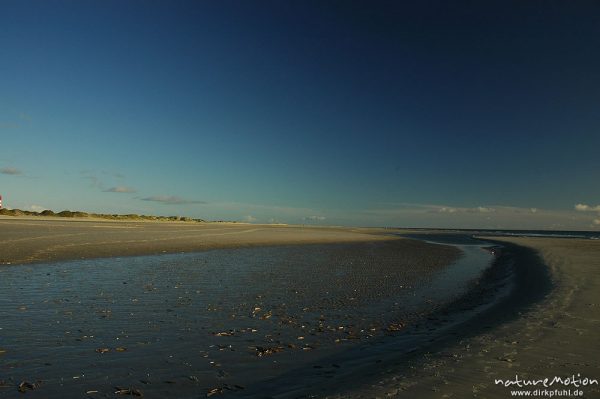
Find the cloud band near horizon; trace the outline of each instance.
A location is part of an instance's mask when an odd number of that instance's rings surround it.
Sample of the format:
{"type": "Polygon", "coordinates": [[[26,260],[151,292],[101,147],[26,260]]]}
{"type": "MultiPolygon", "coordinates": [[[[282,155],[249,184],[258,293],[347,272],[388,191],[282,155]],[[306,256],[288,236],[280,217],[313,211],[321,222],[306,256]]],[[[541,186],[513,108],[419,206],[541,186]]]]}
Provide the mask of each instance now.
{"type": "Polygon", "coordinates": [[[150,197],[139,198],[143,201],[148,201],[174,205],[181,205],[202,204],[207,204],[207,202],[198,200],[192,200],[186,199],[176,196],[148,196],[150,197]]]}
{"type": "Polygon", "coordinates": [[[117,187],[112,187],[102,191],[106,192],[117,193],[135,193],[136,191],[134,188],[126,186],[115,186],[117,187]]]}
{"type": "Polygon", "coordinates": [[[24,174],[23,173],[21,170],[13,167],[2,167],[4,168],[0,168],[0,173],[7,175],[12,175],[16,176],[24,174]]]}

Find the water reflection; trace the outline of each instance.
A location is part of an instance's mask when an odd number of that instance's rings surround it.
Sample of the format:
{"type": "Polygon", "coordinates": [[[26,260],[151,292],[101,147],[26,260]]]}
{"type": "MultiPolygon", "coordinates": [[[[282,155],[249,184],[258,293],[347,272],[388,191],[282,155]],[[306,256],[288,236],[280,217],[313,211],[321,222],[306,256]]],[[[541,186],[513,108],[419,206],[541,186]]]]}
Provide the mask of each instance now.
{"type": "MultiPolygon", "coordinates": [[[[81,397],[86,391],[98,397],[112,396],[116,388],[131,387],[143,391],[145,397],[197,397],[198,392],[215,393],[240,391],[257,382],[274,378],[296,368],[399,330],[458,295],[489,261],[489,254],[475,248],[462,248],[466,256],[461,257],[455,248],[405,240],[401,242],[250,248],[208,251],[203,253],[88,260],[54,264],[4,267],[0,269],[0,307],[3,316],[0,321],[1,378],[9,388],[23,381],[42,381],[39,390],[43,397],[81,397]]],[[[1,388],[0,396],[12,397],[17,390],[1,388]]]]}

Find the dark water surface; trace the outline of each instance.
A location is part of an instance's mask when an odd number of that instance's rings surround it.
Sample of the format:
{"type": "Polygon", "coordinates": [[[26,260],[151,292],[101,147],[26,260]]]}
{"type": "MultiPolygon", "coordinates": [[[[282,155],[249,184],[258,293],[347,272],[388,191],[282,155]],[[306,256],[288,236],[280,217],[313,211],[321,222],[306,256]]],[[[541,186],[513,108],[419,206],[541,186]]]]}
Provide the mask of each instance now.
{"type": "MultiPolygon", "coordinates": [[[[137,389],[147,397],[193,398],[222,393],[233,395],[259,389],[264,381],[275,381],[282,376],[289,380],[294,370],[321,368],[320,362],[363,346],[376,348],[382,338],[393,336],[465,291],[469,282],[489,266],[492,256],[477,246],[460,246],[462,257],[455,248],[403,239],[401,244],[379,243],[269,247],[219,250],[188,254],[100,259],[47,264],[0,267],[0,397],[19,397],[17,386],[21,381],[40,382],[39,387],[26,393],[31,397],[114,397],[117,388],[137,389]]],[[[330,362],[320,375],[331,379],[341,366],[330,362]]],[[[302,384],[301,370],[295,383],[302,384]]]]}

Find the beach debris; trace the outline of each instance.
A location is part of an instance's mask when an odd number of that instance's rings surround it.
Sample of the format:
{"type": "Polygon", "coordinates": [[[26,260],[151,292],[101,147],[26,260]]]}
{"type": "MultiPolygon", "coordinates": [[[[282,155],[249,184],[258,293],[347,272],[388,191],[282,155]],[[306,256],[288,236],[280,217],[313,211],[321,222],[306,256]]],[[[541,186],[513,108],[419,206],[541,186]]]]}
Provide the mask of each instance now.
{"type": "Polygon", "coordinates": [[[400,322],[396,323],[392,323],[388,325],[387,330],[389,332],[395,332],[400,331],[404,328],[404,324],[400,322]]]}
{"type": "Polygon", "coordinates": [[[103,319],[110,318],[112,314],[112,311],[107,309],[105,309],[98,312],[101,314],[100,318],[105,318],[103,319]]]}
{"type": "Polygon", "coordinates": [[[261,313],[262,308],[257,306],[255,306],[252,311],[251,313],[251,317],[255,318],[260,311],[261,313]]]}
{"type": "Polygon", "coordinates": [[[514,359],[507,357],[497,357],[498,360],[508,362],[510,363],[514,362],[514,359]]]}
{"type": "Polygon", "coordinates": [[[206,395],[208,397],[210,397],[216,394],[220,394],[224,392],[224,388],[220,387],[218,387],[210,389],[206,395]]]}
{"type": "Polygon", "coordinates": [[[294,317],[293,316],[285,315],[283,317],[282,315],[279,319],[280,324],[295,324],[297,323],[294,317]]]}
{"type": "Polygon", "coordinates": [[[41,383],[40,381],[37,381],[33,383],[26,381],[22,381],[18,386],[18,391],[22,393],[23,393],[29,390],[34,390],[40,387],[41,383]]]}
{"type": "Polygon", "coordinates": [[[234,336],[235,331],[233,330],[228,330],[230,331],[217,332],[213,332],[212,335],[220,337],[225,336],[229,337],[230,336],[234,336]]]}
{"type": "MultiPolygon", "coordinates": [[[[102,354],[107,353],[111,351],[111,348],[106,347],[103,347],[95,349],[95,352],[102,354]]],[[[127,348],[125,347],[117,347],[113,349],[117,352],[123,352],[127,351],[127,348]]]]}
{"type": "Polygon", "coordinates": [[[83,336],[76,338],[75,337],[75,341],[81,342],[85,340],[86,339],[90,339],[95,337],[92,335],[83,335],[83,336]]]}
{"type": "Polygon", "coordinates": [[[284,348],[280,346],[272,347],[266,347],[256,346],[255,348],[256,354],[256,356],[261,357],[270,355],[283,351],[284,348]]]}
{"type": "Polygon", "coordinates": [[[261,316],[260,319],[264,320],[268,319],[272,317],[272,311],[268,310],[270,311],[268,311],[261,316]]]}
{"type": "Polygon", "coordinates": [[[210,397],[217,394],[222,394],[226,390],[233,391],[246,389],[242,386],[238,385],[234,385],[224,384],[224,385],[210,389],[209,390],[205,396],[210,397]]]}
{"type": "Polygon", "coordinates": [[[127,395],[134,396],[143,397],[143,395],[142,391],[136,388],[115,387],[115,392],[113,393],[120,395],[127,395]]]}

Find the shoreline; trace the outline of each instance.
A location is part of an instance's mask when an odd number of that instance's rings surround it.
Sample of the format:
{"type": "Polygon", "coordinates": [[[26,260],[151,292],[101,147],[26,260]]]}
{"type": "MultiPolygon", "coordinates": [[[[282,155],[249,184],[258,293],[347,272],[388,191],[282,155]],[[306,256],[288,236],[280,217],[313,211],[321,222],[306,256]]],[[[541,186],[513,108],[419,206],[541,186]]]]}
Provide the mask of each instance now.
{"type": "MultiPolygon", "coordinates": [[[[452,334],[435,342],[411,358],[391,362],[348,386],[343,392],[330,392],[318,397],[337,398],[413,397],[426,398],[453,397],[468,398],[511,398],[511,388],[496,384],[496,380],[515,380],[517,376],[522,379],[537,380],[547,378],[576,376],[580,374],[582,378],[600,379],[600,345],[597,339],[597,330],[600,325],[600,243],[589,240],[546,238],[480,237],[486,241],[503,245],[503,257],[512,254],[516,282],[515,291],[501,302],[482,314],[464,323],[452,334]]],[[[598,385],[583,387],[586,398],[600,393],[598,385]]]]}
{"type": "MultiPolygon", "coordinates": [[[[270,386],[274,388],[269,397],[280,399],[286,399],[310,397],[321,398],[374,398],[395,396],[394,391],[376,392],[373,385],[390,375],[394,377],[412,375],[412,371],[421,365],[423,358],[434,352],[442,352],[457,341],[479,334],[483,331],[495,328],[505,322],[500,316],[505,312],[506,308],[530,300],[525,293],[539,293],[537,288],[532,290],[524,285],[531,270],[527,269],[525,273],[516,273],[512,266],[513,259],[534,255],[526,248],[510,245],[504,247],[499,256],[485,269],[480,277],[472,281],[464,293],[431,313],[424,315],[420,321],[413,325],[408,325],[401,332],[389,334],[375,343],[373,348],[356,348],[341,358],[339,356],[321,361],[317,364],[334,363],[345,369],[344,361],[352,364],[346,373],[342,372],[331,381],[320,381],[308,388],[299,388],[288,392],[276,387],[281,386],[290,387],[290,382],[274,380],[270,386]],[[353,359],[352,354],[361,355],[353,359]],[[480,323],[486,326],[480,328],[480,323]]],[[[480,245],[470,244],[480,248],[488,246],[496,248],[501,243],[482,239],[480,245]]],[[[232,394],[226,397],[253,397],[260,392],[251,391],[240,395],[232,394]]],[[[459,242],[469,240],[468,236],[454,235],[459,242]]],[[[427,242],[451,246],[459,246],[462,244],[450,244],[427,240],[427,242]]],[[[414,241],[426,242],[424,237],[414,241]]],[[[301,369],[294,373],[303,373],[301,369]]]]}
{"type": "MultiPolygon", "coordinates": [[[[305,367],[292,370],[286,374],[262,383],[253,390],[228,394],[224,397],[243,398],[259,397],[264,392],[269,392],[268,397],[280,399],[305,398],[351,398],[354,391],[362,389],[376,379],[381,371],[408,361],[413,361],[434,346],[446,343],[445,334],[452,335],[472,320],[480,318],[482,314],[487,314],[488,308],[498,306],[507,284],[507,265],[505,260],[496,259],[491,264],[483,269],[481,276],[473,278],[465,287],[463,293],[447,302],[441,302],[433,306],[431,310],[420,315],[418,319],[408,321],[399,331],[389,331],[384,335],[370,342],[351,348],[344,352],[320,359],[310,367],[305,367]],[[329,375],[323,373],[322,369],[328,369],[329,375]],[[335,364],[334,370],[328,365],[335,364]],[[345,389],[340,391],[340,385],[345,389]]],[[[451,243],[432,240],[409,239],[413,241],[463,249],[464,243],[451,243]]],[[[482,251],[490,244],[481,240],[480,244],[467,245],[482,251]]],[[[470,251],[466,251],[462,256],[469,256],[470,251]]],[[[464,237],[457,235],[460,241],[464,241],[464,237]]],[[[446,273],[446,269],[439,273],[446,273]]]]}

